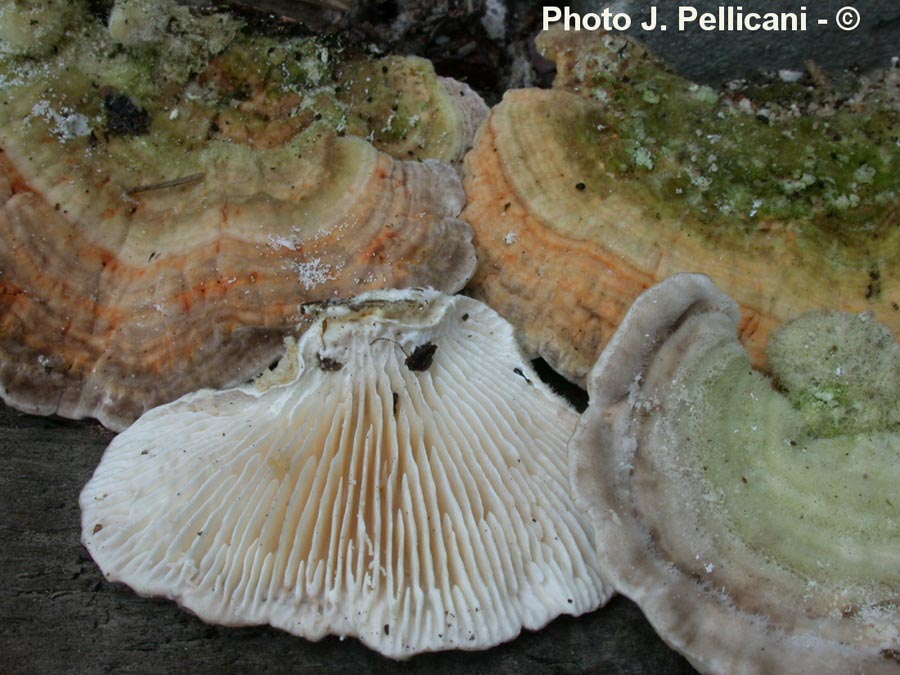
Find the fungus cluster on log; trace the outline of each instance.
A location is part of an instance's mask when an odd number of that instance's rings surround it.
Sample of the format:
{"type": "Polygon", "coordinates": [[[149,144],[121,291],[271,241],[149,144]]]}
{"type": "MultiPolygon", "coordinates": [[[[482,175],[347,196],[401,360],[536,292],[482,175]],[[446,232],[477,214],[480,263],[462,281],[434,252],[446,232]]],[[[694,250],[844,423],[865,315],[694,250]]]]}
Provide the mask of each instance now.
{"type": "Polygon", "coordinates": [[[835,83],[735,84],[718,93],[682,80],[629,38],[548,31],[538,47],[558,64],[554,89],[510,91],[491,112],[467,85],[439,77],[423,58],[369,55],[342,39],[256,34],[228,13],[192,10],[171,0],[117,0],[103,22],[82,3],[12,1],[0,13],[0,397],[26,412],[95,418],[119,431],[81,495],[82,541],[107,578],[178,602],[204,620],[230,625],[269,624],[307,638],[350,636],[395,659],[431,650],[488,648],[564,614],[591,612],[620,590],[636,601],[663,639],[703,672],[894,672],[900,651],[900,461],[900,230],[898,226],[900,69],[835,83]],[[529,367],[534,354],[589,392],[590,405],[581,417],[529,367]]]}

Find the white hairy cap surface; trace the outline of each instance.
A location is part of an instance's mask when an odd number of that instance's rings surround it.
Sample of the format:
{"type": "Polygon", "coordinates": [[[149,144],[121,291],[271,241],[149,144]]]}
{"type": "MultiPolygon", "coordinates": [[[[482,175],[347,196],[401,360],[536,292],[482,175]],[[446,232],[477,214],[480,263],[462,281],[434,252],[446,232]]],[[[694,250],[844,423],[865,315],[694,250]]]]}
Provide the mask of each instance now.
{"type": "Polygon", "coordinates": [[[269,624],[313,640],[328,634],[356,636],[372,648],[397,659],[427,650],[485,648],[516,636],[522,628],[538,629],[560,614],[581,614],[602,605],[612,593],[602,580],[588,525],[574,506],[568,487],[566,445],[579,416],[537,378],[516,347],[511,327],[487,306],[466,297],[417,290],[370,293],[348,304],[317,306],[318,319],[273,371],[251,385],[224,391],[202,390],[150,411],[113,441],[81,496],[83,542],[108,579],[125,582],[139,593],[173,598],[206,621],[230,625],[269,624]],[[421,356],[429,345],[436,347],[431,362],[421,356]]]}

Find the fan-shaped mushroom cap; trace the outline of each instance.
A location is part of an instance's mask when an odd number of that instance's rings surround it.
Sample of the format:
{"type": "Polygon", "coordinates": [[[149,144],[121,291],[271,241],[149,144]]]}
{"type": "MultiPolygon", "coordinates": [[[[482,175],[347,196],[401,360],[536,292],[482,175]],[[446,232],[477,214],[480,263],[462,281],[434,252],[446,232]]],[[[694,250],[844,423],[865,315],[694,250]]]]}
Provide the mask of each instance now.
{"type": "MultiPolygon", "coordinates": [[[[464,285],[476,265],[469,226],[457,219],[464,199],[455,169],[432,158],[457,159],[469,115],[445,110],[456,102],[421,61],[348,59],[339,68],[379,72],[358,92],[345,81],[344,100],[336,99],[338,56],[309,41],[291,41],[291,58],[271,39],[235,38],[236,28],[217,15],[195,18],[182,6],[173,20],[159,23],[177,34],[110,37],[106,29],[85,15],[64,16],[72,24],[51,55],[42,60],[0,54],[0,305],[0,394],[12,406],[33,413],[95,418],[120,430],[148,408],[204,386],[230,386],[257,373],[281,353],[283,335],[298,325],[300,303],[349,296],[374,288],[431,285],[452,293],[464,285]],[[372,107],[390,97],[407,127],[383,141],[426,162],[400,161],[349,135],[337,137],[343,126],[391,125],[372,107]],[[407,109],[421,104],[426,110],[414,125],[407,109]],[[395,88],[398,72],[412,81],[409,90],[395,88]],[[199,62],[205,66],[199,79],[188,78],[199,62]]],[[[154,12],[166,3],[130,3],[154,12]]]]}
{"type": "Polygon", "coordinates": [[[780,328],[769,355],[785,393],[753,369],[737,338],[739,308],[707,279],[697,275],[678,275],[647,292],[635,303],[589,377],[590,403],[570,444],[571,472],[577,502],[591,514],[604,567],[616,589],[634,599],[662,637],[705,673],[791,672],[796,673],[896,672],[900,643],[900,521],[897,486],[900,482],[900,347],[888,330],[865,314],[819,313],[780,328]]]}
{"type": "Polygon", "coordinates": [[[878,79],[857,81],[848,103],[829,116],[824,110],[830,95],[781,82],[789,109],[794,97],[815,99],[802,116],[780,111],[774,101],[751,104],[746,96],[773,97],[772,91],[715,93],[671,74],[635,43],[621,37],[552,32],[539,42],[560,67],[555,89],[508,91],[483,127],[466,162],[467,205],[463,217],[473,226],[480,265],[469,289],[515,325],[525,347],[577,382],[581,382],[636,296],[661,279],[678,272],[704,272],[741,304],[744,314],[741,332],[757,364],[773,327],[806,311],[826,306],[851,311],[871,310],[900,335],[900,229],[897,216],[900,175],[897,152],[889,151],[900,124],[899,73],[891,70],[878,79]]]}
{"type": "Polygon", "coordinates": [[[445,296],[433,291],[388,291],[364,295],[350,304],[323,306],[318,319],[272,373],[240,389],[198,392],[151,411],[114,440],[81,496],[83,541],[108,578],[127,583],[140,593],[171,597],[207,621],[236,625],[266,623],[314,640],[330,633],[355,636],[384,654],[399,658],[427,650],[484,648],[516,636],[522,628],[538,629],[559,614],[580,614],[600,606],[610,595],[601,578],[588,526],[575,509],[569,493],[565,447],[578,415],[538,380],[518,350],[510,326],[485,305],[462,296],[445,296]]]}

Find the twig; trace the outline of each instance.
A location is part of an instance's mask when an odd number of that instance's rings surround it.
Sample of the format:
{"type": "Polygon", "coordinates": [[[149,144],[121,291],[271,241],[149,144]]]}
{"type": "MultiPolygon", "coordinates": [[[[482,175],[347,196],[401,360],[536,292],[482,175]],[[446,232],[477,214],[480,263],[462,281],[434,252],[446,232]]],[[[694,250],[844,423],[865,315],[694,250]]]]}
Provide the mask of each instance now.
{"type": "Polygon", "coordinates": [[[125,195],[131,195],[142,192],[164,189],[183,185],[203,180],[205,177],[205,171],[196,173],[177,178],[156,183],[143,185],[130,188],[125,191],[125,195]]]}

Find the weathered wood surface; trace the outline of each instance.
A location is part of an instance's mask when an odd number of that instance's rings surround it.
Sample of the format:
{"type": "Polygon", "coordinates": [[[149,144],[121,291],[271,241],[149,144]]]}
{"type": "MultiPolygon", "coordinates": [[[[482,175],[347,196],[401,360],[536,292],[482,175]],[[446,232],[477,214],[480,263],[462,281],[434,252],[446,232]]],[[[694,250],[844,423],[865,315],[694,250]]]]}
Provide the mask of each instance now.
{"type": "Polygon", "coordinates": [[[580,618],[560,618],[538,633],[526,633],[510,643],[484,652],[451,652],[423,655],[400,664],[381,657],[352,639],[328,638],[316,644],[267,627],[227,628],[206,625],[171,602],[140,597],[124,586],[106,582],[81,544],[78,496],[113,435],[94,423],[32,417],[0,405],[0,675],[125,673],[156,674],[296,673],[300,675],[316,673],[468,674],[475,673],[691,673],[690,666],[661,642],[633,604],[623,598],[616,598],[605,608],[580,618]]]}

